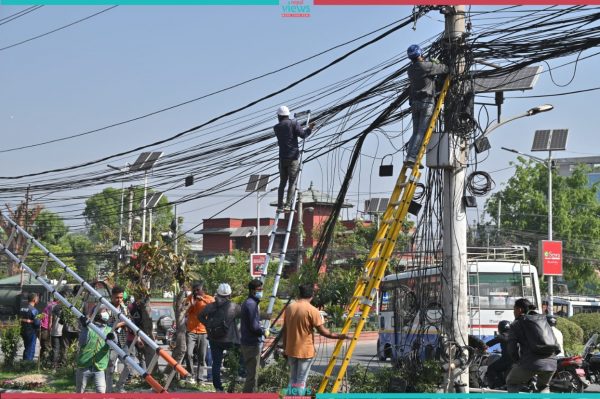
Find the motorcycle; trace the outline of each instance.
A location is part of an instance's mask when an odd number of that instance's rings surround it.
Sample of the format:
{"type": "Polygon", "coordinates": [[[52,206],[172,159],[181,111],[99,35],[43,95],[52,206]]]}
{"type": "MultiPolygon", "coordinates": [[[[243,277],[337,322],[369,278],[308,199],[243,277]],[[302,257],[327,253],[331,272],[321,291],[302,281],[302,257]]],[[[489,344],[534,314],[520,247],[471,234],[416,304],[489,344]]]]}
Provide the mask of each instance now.
{"type": "Polygon", "coordinates": [[[586,378],[585,370],[583,368],[583,357],[578,355],[575,356],[567,357],[557,359],[557,369],[550,382],[550,389],[553,392],[568,393],[581,393],[590,385],[586,378]]]}
{"type": "MultiPolygon", "coordinates": [[[[549,384],[551,392],[564,393],[581,393],[590,385],[586,378],[586,374],[583,368],[583,356],[577,356],[566,357],[557,359],[557,370],[549,384]]],[[[501,353],[497,352],[493,352],[487,355],[483,355],[480,360],[477,375],[478,382],[480,387],[500,388],[498,387],[491,387],[487,377],[487,370],[490,365],[501,357],[501,353]]],[[[524,392],[537,392],[535,377],[526,387],[522,387],[524,392]]],[[[505,381],[508,371],[503,374],[503,380],[505,381]]]]}
{"type": "Polygon", "coordinates": [[[598,334],[594,334],[587,342],[584,348],[582,356],[583,358],[583,368],[585,372],[586,377],[590,382],[595,384],[600,383],[600,353],[594,352],[598,347],[597,342],[598,338],[598,334]]]}

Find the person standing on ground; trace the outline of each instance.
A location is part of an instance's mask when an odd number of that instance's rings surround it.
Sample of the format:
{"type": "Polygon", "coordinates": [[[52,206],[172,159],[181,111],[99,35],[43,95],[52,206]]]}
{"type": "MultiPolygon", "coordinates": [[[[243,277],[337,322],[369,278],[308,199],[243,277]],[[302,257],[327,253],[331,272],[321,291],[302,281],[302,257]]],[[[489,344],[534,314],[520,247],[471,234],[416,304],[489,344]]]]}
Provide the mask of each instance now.
{"type": "Polygon", "coordinates": [[[206,327],[212,355],[212,375],[213,385],[217,392],[224,392],[223,385],[221,379],[221,370],[225,351],[233,350],[235,344],[239,344],[239,333],[236,323],[236,319],[240,319],[241,306],[230,301],[232,292],[230,285],[226,283],[221,283],[218,288],[216,297],[214,302],[207,305],[199,315],[199,319],[206,327]]]}
{"type": "Polygon", "coordinates": [[[29,293],[27,297],[28,302],[26,306],[21,307],[20,312],[21,335],[24,345],[23,356],[23,360],[29,361],[33,361],[34,358],[37,335],[40,325],[39,311],[35,307],[39,301],[39,296],[35,293],[29,293]]]}
{"type": "Polygon", "coordinates": [[[289,118],[290,112],[287,106],[280,106],[277,112],[279,123],[273,127],[278,142],[279,150],[279,165],[280,181],[278,191],[278,195],[277,212],[285,211],[289,212],[291,208],[292,198],[296,184],[299,168],[299,162],[300,152],[299,148],[298,137],[305,139],[311,134],[315,124],[311,122],[307,129],[302,129],[300,123],[289,118]],[[286,185],[289,182],[286,202],[284,206],[283,199],[286,185]]]}
{"type": "Polygon", "coordinates": [[[407,71],[410,83],[409,96],[409,102],[411,107],[413,132],[407,146],[407,156],[405,162],[405,166],[412,166],[415,162],[433,113],[435,100],[435,76],[448,73],[448,69],[445,65],[428,61],[423,58],[423,51],[420,46],[414,44],[408,47],[407,52],[408,58],[412,61],[407,71]]]}
{"type": "Polygon", "coordinates": [[[260,352],[264,338],[269,334],[260,326],[260,312],[259,303],[263,296],[263,282],[257,279],[255,279],[249,282],[248,287],[249,292],[248,297],[241,306],[241,352],[243,357],[245,368],[247,373],[245,382],[242,393],[252,393],[256,391],[258,380],[258,369],[260,362],[260,352]]]}
{"type": "Polygon", "coordinates": [[[53,297],[42,312],[43,316],[41,320],[40,327],[40,351],[39,358],[42,365],[46,365],[52,357],[52,349],[51,330],[53,318],[52,312],[53,308],[57,305],[57,302],[53,297]]]}
{"type": "MultiPolygon", "coordinates": [[[[116,341],[120,348],[127,352],[127,340],[128,330],[124,321],[120,321],[118,313],[109,312],[109,317],[108,324],[113,330],[116,337],[116,341]]],[[[114,392],[114,390],[124,391],[122,386],[114,387],[113,384],[113,376],[116,371],[116,366],[118,358],[118,354],[111,349],[108,364],[105,369],[106,379],[106,389],[108,393],[114,392]]],[[[113,286],[111,293],[111,304],[118,310],[127,317],[129,317],[129,313],[127,307],[124,303],[124,289],[119,286],[113,286]]],[[[128,367],[125,363],[124,367],[128,367]]]]}
{"type": "MultiPolygon", "coordinates": [[[[57,302],[52,311],[51,327],[50,331],[53,351],[53,368],[57,369],[65,364],[66,358],[66,349],[65,342],[63,338],[63,332],[64,324],[61,318],[62,311],[63,309],[62,304],[57,302]]],[[[67,298],[69,294],[69,288],[63,288],[60,292],[61,297],[67,298]]]]}
{"type": "Polygon", "coordinates": [[[187,299],[189,306],[187,313],[186,336],[187,364],[190,375],[191,382],[200,382],[208,380],[204,376],[206,368],[206,355],[208,346],[207,333],[206,327],[200,322],[199,317],[200,313],[204,310],[207,305],[215,301],[214,297],[207,294],[204,291],[203,283],[199,281],[192,284],[192,292],[187,299]],[[194,353],[198,350],[198,365],[197,370],[194,370],[194,353]]]}
{"type": "Polygon", "coordinates": [[[288,358],[288,363],[290,370],[290,378],[288,386],[288,394],[305,395],[306,381],[315,355],[314,340],[314,328],[324,337],[334,339],[347,339],[346,334],[331,333],[325,326],[319,310],[311,304],[314,294],[314,283],[299,285],[299,296],[297,300],[286,308],[284,316],[283,339],[284,353],[288,358]]]}
{"type": "Polygon", "coordinates": [[[541,354],[539,348],[544,338],[552,339],[555,344],[556,340],[548,323],[545,315],[541,315],[535,312],[536,307],[526,297],[516,300],[513,311],[516,320],[510,326],[507,349],[514,363],[507,377],[506,383],[508,392],[513,393],[519,392],[522,386],[526,385],[532,377],[537,376],[537,389],[543,393],[549,393],[549,383],[557,367],[557,360],[555,354],[559,351],[557,344],[551,354],[541,354]],[[551,337],[547,337],[544,331],[548,331],[551,337]],[[539,322],[540,329],[535,328],[539,322]]]}
{"type": "MultiPolygon", "coordinates": [[[[81,393],[85,392],[87,381],[90,377],[94,378],[96,393],[105,393],[107,388],[105,372],[108,366],[111,351],[109,346],[103,338],[87,326],[82,328],[79,338],[80,351],[77,360],[76,383],[76,393],[81,393]]],[[[109,312],[104,305],[99,305],[101,306],[97,313],[93,322],[106,335],[110,337],[112,328],[108,324],[110,317],[109,312]]]]}

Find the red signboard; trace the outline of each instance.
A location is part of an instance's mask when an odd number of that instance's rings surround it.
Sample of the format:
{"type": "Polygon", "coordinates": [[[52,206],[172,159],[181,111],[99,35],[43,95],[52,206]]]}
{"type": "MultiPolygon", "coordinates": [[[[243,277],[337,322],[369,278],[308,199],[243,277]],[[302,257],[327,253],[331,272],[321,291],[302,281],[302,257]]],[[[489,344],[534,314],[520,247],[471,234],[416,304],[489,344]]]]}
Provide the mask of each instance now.
{"type": "Polygon", "coordinates": [[[563,264],[562,241],[554,241],[542,240],[539,242],[538,251],[539,267],[542,275],[553,276],[561,276],[563,273],[563,264]]]}
{"type": "Polygon", "coordinates": [[[251,256],[250,269],[250,273],[252,277],[260,277],[262,274],[265,262],[266,262],[267,256],[265,253],[252,253],[251,256]]]}

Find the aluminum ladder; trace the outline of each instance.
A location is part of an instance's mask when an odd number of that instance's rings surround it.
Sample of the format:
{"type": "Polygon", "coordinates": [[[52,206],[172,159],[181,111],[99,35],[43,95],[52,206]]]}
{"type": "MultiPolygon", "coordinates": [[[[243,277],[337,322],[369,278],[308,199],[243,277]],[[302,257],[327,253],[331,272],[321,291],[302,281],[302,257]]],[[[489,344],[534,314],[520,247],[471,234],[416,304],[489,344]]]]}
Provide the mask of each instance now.
{"type": "MultiPolygon", "coordinates": [[[[155,392],[166,392],[172,377],[167,379],[167,383],[163,386],[150,374],[157,364],[159,358],[163,358],[173,369],[172,376],[176,371],[184,378],[189,375],[186,369],[173,359],[169,353],[160,347],[154,340],[149,337],[106,298],[76,273],[38,241],[15,222],[0,212],[0,219],[10,226],[11,233],[5,241],[0,243],[0,250],[14,262],[18,263],[21,269],[32,276],[52,295],[80,320],[84,328],[89,328],[99,335],[128,367],[132,371],[140,375],[150,386],[155,392]],[[91,315],[85,314],[66,298],[59,293],[62,286],[61,282],[69,275],[81,287],[73,299],[79,298],[84,292],[96,300],[97,304],[105,305],[113,314],[118,316],[110,332],[114,333],[116,324],[121,321],[155,353],[147,368],[141,367],[135,358],[130,356],[129,352],[119,347],[116,341],[108,338],[108,334],[104,334],[103,330],[95,325],[93,321],[100,307],[96,306],[91,315]],[[24,262],[33,246],[41,250],[44,255],[44,259],[37,273],[24,262]],[[52,285],[44,278],[48,266],[52,261],[61,268],[63,272],[56,286],[52,285]],[[27,243],[20,257],[9,250],[11,244],[19,234],[26,238],[27,243]]],[[[128,372],[126,367],[122,373],[128,372]]]]}
{"type": "MultiPolygon", "coordinates": [[[[273,310],[283,269],[295,214],[297,201],[297,196],[301,195],[298,189],[300,183],[303,166],[302,162],[304,153],[304,148],[306,140],[304,140],[301,149],[299,159],[299,169],[292,195],[292,201],[288,217],[283,244],[279,256],[279,261],[276,273],[274,277],[274,284],[270,297],[266,313],[271,314],[273,310]]],[[[272,256],[274,244],[277,234],[279,218],[282,212],[277,209],[273,226],[269,234],[269,244],[262,270],[261,279],[264,285],[267,276],[269,263],[272,256]]],[[[294,114],[295,119],[306,117],[306,127],[310,122],[310,110],[294,114]]],[[[263,320],[263,327],[266,331],[270,328],[271,320],[263,320]]],[[[299,252],[298,256],[303,256],[299,252]]]]}
{"type": "Polygon", "coordinates": [[[334,369],[340,359],[342,360],[330,390],[333,394],[338,392],[355,348],[364,326],[374,305],[377,292],[396,244],[397,238],[401,231],[403,221],[406,217],[421,174],[419,168],[420,163],[424,155],[450,86],[450,78],[449,74],[444,83],[415,162],[411,169],[404,165],[395,185],[386,210],[382,216],[382,220],[368,257],[363,268],[363,272],[357,281],[351,302],[349,306],[348,315],[341,331],[344,335],[349,332],[356,312],[360,308],[361,314],[346,352],[342,355],[343,340],[338,340],[327,367],[317,393],[324,393],[331,380],[334,369]]]}

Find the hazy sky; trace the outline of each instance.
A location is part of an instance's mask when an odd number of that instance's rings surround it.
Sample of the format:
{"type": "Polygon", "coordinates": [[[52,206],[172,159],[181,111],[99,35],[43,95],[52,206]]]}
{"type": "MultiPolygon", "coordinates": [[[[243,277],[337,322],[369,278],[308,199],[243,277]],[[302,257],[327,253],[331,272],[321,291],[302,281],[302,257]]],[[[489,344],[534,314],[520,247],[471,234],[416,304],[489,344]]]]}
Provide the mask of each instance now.
{"type": "MultiPolygon", "coordinates": [[[[83,132],[152,112],[208,93],[289,64],[405,17],[413,7],[325,7],[311,6],[309,18],[283,18],[278,6],[120,6],[60,31],[11,48],[3,48],[63,26],[108,8],[88,6],[45,6],[10,22],[0,21],[0,108],[1,150],[35,143],[83,132]]],[[[0,176],[11,176],[68,166],[95,159],[168,137],[282,87],[329,62],[355,46],[350,45],[281,73],[225,93],[138,121],[79,138],[30,149],[0,153],[0,176]]],[[[500,150],[501,146],[530,151],[534,130],[567,127],[570,131],[566,150],[557,156],[579,156],[600,155],[596,130],[600,123],[597,91],[574,95],[542,98],[523,98],[532,95],[548,95],[600,86],[597,56],[542,75],[533,91],[507,93],[502,112],[507,118],[540,104],[551,103],[556,108],[551,112],[513,122],[495,131],[490,138],[493,149],[480,162],[478,168],[491,173],[498,187],[512,175],[508,162],[515,159],[513,155],[500,150]]],[[[392,56],[403,53],[408,45],[434,36],[444,29],[443,17],[433,10],[416,24],[416,29],[403,29],[293,90],[260,104],[259,109],[273,108],[273,125],[276,107],[293,98],[367,69],[392,56]]],[[[385,196],[392,188],[395,179],[376,176],[380,161],[365,156],[350,189],[348,201],[361,206],[367,198],[385,196]]],[[[336,195],[350,152],[342,152],[336,157],[308,165],[302,179],[303,189],[312,181],[317,189],[336,195]]],[[[233,190],[217,197],[189,202],[179,208],[188,230],[244,194],[242,190],[233,190]]],[[[105,185],[81,190],[50,194],[49,198],[64,198],[64,203],[56,199],[50,207],[61,211],[68,220],[81,213],[83,200],[66,200],[74,196],[94,194],[105,185]]],[[[231,217],[255,217],[257,200],[254,195],[222,214],[231,217]]],[[[380,157],[393,151],[381,136],[367,139],[365,154],[380,157]]],[[[156,149],[166,153],[178,151],[198,142],[198,136],[156,149]]],[[[166,192],[170,199],[177,199],[204,185],[198,181],[195,186],[166,192]]],[[[2,6],[0,19],[27,8],[2,6]]],[[[121,166],[136,159],[134,155],[106,162],[121,166]]],[[[262,216],[274,213],[264,200],[261,209],[262,216]]],[[[394,145],[401,146],[409,138],[400,136],[394,145]]],[[[393,158],[398,170],[403,157],[397,155],[393,158]]],[[[106,168],[104,163],[88,169],[93,172],[106,168]]],[[[276,162],[265,173],[277,173],[276,162]]],[[[478,102],[493,102],[493,98],[477,98],[478,102]]],[[[496,118],[495,108],[490,107],[490,119],[496,118]]],[[[568,60],[551,62],[553,68],[568,60]]],[[[81,227],[81,221],[72,220],[70,224],[81,227]]],[[[2,187],[16,183],[0,181],[2,187]]],[[[9,201],[9,196],[2,195],[2,202],[9,201]]],[[[485,199],[479,199],[480,213],[485,199]]],[[[272,202],[276,196],[272,194],[266,197],[272,202]]],[[[392,126],[389,132],[400,131],[392,126]]],[[[471,212],[470,221],[477,216],[471,212]]]]}

